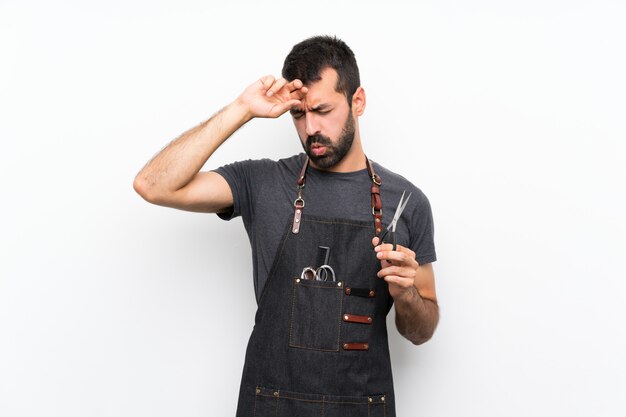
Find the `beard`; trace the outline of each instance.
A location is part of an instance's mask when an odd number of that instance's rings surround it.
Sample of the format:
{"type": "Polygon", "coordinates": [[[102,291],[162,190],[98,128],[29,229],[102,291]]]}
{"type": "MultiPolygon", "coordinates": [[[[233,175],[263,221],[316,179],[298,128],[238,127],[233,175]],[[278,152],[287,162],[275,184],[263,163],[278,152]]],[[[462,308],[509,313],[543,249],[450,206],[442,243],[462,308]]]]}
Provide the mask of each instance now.
{"type": "Polygon", "coordinates": [[[307,142],[302,144],[306,153],[318,168],[327,169],[339,163],[345,156],[351,148],[355,134],[355,130],[354,119],[350,111],[346,122],[343,127],[336,144],[334,144],[329,137],[320,134],[307,137],[307,142]],[[313,144],[318,144],[326,147],[325,153],[321,155],[316,155],[311,149],[313,144]]]}

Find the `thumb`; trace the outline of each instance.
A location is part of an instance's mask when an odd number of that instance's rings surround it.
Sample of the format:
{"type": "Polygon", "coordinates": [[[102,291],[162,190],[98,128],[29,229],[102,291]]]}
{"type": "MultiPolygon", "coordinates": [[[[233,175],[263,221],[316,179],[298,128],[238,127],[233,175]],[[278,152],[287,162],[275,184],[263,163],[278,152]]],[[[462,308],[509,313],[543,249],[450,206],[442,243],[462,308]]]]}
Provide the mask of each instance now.
{"type": "Polygon", "coordinates": [[[292,108],[296,105],[300,104],[300,100],[297,100],[293,99],[295,100],[290,100],[286,102],[279,104],[276,105],[274,109],[280,115],[281,115],[286,112],[292,108]]]}

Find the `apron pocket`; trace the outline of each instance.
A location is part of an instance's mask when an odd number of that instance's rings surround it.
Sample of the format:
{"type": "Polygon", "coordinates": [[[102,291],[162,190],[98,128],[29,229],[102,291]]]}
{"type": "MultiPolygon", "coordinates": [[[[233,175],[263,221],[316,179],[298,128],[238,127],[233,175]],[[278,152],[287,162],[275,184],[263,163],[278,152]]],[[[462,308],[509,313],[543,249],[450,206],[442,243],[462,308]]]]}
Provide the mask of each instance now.
{"type": "Polygon", "coordinates": [[[358,396],[336,396],[301,393],[257,387],[256,391],[254,417],[328,417],[386,417],[385,395],[375,395],[362,397],[358,396]]]}
{"type": "Polygon", "coordinates": [[[341,322],[342,318],[343,282],[309,280],[296,278],[293,285],[292,313],[290,326],[289,347],[335,352],[339,352],[341,322]]]}

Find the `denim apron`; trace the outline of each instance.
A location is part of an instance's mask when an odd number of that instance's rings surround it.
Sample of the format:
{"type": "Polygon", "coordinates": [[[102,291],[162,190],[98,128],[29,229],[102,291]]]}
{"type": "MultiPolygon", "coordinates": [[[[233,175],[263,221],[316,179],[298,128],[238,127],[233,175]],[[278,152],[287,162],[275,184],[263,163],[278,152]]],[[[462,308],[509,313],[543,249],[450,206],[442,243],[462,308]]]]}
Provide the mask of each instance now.
{"type": "Polygon", "coordinates": [[[254,328],[247,349],[236,417],[395,417],[393,386],[386,327],[386,316],[392,304],[386,282],[376,276],[380,266],[371,244],[374,230],[379,233],[382,211],[379,196],[373,194],[380,182],[368,160],[368,169],[373,180],[372,195],[375,229],[370,222],[305,216],[302,197],[307,161],[300,177],[294,217],[284,235],[259,302],[254,328]],[[331,248],[329,263],[334,271],[336,280],[304,279],[302,275],[303,267],[318,266],[319,246],[331,248]],[[378,207],[373,206],[378,197],[378,207]]]}

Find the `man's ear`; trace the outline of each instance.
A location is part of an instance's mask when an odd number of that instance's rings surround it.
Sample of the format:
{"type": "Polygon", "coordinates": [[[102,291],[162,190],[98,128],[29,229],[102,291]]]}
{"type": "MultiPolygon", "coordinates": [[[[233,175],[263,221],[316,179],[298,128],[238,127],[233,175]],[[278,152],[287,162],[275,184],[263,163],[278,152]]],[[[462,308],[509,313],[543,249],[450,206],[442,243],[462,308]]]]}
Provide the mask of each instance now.
{"type": "Polygon", "coordinates": [[[355,112],[356,116],[361,116],[364,112],[366,105],[366,97],[365,92],[363,88],[359,86],[352,97],[352,110],[355,112]]]}

